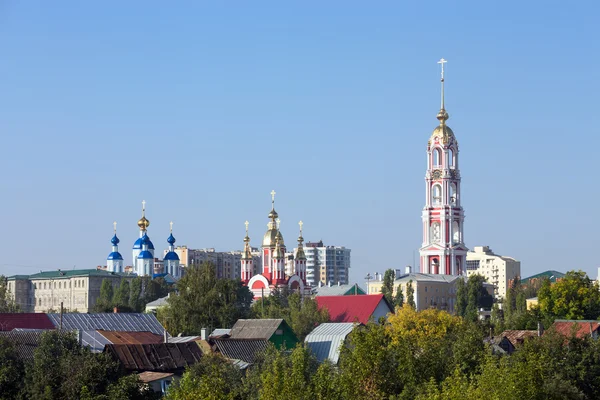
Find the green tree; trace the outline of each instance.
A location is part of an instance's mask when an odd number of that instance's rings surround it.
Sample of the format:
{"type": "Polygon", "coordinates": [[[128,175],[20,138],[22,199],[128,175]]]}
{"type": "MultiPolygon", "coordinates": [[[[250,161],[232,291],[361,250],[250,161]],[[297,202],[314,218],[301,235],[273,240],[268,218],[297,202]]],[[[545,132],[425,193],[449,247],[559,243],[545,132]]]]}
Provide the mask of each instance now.
{"type": "Polygon", "coordinates": [[[314,399],[311,383],[311,378],[317,369],[317,364],[316,360],[307,349],[298,344],[289,356],[283,351],[270,349],[275,354],[270,357],[270,362],[263,364],[261,372],[261,386],[259,397],[262,400],[277,400],[279,399],[310,400],[314,399]]]}
{"type": "Polygon", "coordinates": [[[600,315],[600,291],[597,282],[592,282],[586,274],[582,271],[569,271],[564,277],[551,286],[547,283],[543,283],[538,294],[539,307],[542,314],[549,318],[568,319],[597,319],[600,315]]]}
{"type": "Polygon", "coordinates": [[[186,274],[177,282],[178,292],[173,294],[168,298],[166,306],[160,316],[162,324],[174,334],[200,334],[201,328],[230,328],[239,318],[248,318],[253,295],[245,285],[239,280],[217,279],[214,265],[210,263],[204,263],[199,266],[189,266],[186,270],[186,274]]]}
{"type": "Polygon", "coordinates": [[[20,397],[20,390],[23,386],[24,365],[19,357],[15,348],[12,342],[0,335],[0,400],[11,400],[20,397]]]}
{"type": "Polygon", "coordinates": [[[480,308],[489,309],[493,306],[493,296],[489,294],[484,285],[485,281],[485,278],[476,274],[469,277],[466,285],[467,303],[463,316],[468,319],[474,322],[478,320],[478,311],[480,308]]]}
{"type": "Polygon", "coordinates": [[[13,296],[8,289],[7,281],[6,276],[0,275],[0,313],[15,313],[21,311],[18,305],[16,304],[13,296]]]}
{"type": "Polygon", "coordinates": [[[456,307],[455,305],[456,314],[463,317],[466,315],[468,299],[467,287],[463,278],[461,277],[457,279],[456,288],[456,307]]]}
{"type": "Polygon", "coordinates": [[[395,295],[393,305],[394,303],[395,307],[399,307],[399,308],[403,307],[404,302],[404,298],[401,285],[399,284],[395,295]]]}
{"type": "Polygon", "coordinates": [[[395,271],[392,269],[387,269],[384,274],[383,282],[381,292],[387,300],[389,304],[394,304],[393,297],[393,288],[395,276],[395,271]]]}
{"type": "Polygon", "coordinates": [[[165,400],[180,400],[195,399],[218,400],[224,399],[231,400],[243,400],[243,376],[241,371],[228,360],[219,355],[208,355],[201,358],[199,362],[188,368],[179,381],[169,388],[165,400]]]}
{"type": "Polygon", "coordinates": [[[97,300],[94,309],[97,312],[111,312],[113,308],[113,300],[114,294],[113,290],[112,281],[108,279],[103,279],[101,285],[100,291],[100,295],[97,300]]]}
{"type": "Polygon", "coordinates": [[[123,309],[130,309],[130,285],[129,280],[123,279],[120,284],[119,288],[117,290],[114,294],[113,303],[114,305],[123,309]]]}
{"type": "Polygon", "coordinates": [[[142,312],[145,306],[142,299],[142,277],[136,277],[131,280],[130,285],[129,307],[135,312],[142,312]]]}
{"type": "Polygon", "coordinates": [[[407,304],[413,308],[417,307],[416,306],[414,298],[414,290],[412,284],[413,283],[410,279],[407,285],[406,294],[407,300],[407,304]]]}

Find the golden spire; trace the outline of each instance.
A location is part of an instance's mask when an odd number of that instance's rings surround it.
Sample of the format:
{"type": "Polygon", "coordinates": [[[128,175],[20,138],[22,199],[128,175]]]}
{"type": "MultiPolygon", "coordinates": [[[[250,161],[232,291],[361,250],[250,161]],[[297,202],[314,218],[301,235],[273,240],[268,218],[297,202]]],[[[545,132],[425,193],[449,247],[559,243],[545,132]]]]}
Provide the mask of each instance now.
{"type": "Polygon", "coordinates": [[[244,240],[245,245],[244,246],[244,251],[242,255],[242,259],[247,260],[252,259],[252,256],[250,244],[250,239],[248,233],[249,222],[245,220],[246,234],[244,240]]]}
{"type": "Polygon", "coordinates": [[[296,260],[306,260],[306,256],[303,249],[303,241],[304,241],[302,233],[303,227],[303,222],[299,221],[300,232],[297,240],[298,242],[298,246],[296,254],[296,260]]]}
{"type": "Polygon", "coordinates": [[[274,224],[276,220],[278,217],[278,215],[274,208],[274,204],[275,196],[276,193],[273,189],[270,194],[271,194],[272,200],[272,208],[270,212],[268,217],[272,220],[272,224],[270,221],[269,226],[269,228],[272,229],[271,226],[274,226],[274,224]]]}
{"type": "Polygon", "coordinates": [[[280,240],[280,236],[278,235],[276,238],[276,242],[275,249],[273,257],[275,259],[283,259],[284,257],[284,256],[281,250],[280,240]]]}
{"type": "Polygon", "coordinates": [[[141,231],[146,231],[150,223],[148,219],[146,219],[145,214],[145,207],[146,203],[144,199],[142,202],[142,217],[137,223],[141,231]]]}
{"type": "Polygon", "coordinates": [[[437,113],[437,118],[440,122],[441,125],[445,124],[445,122],[449,117],[449,116],[445,109],[444,85],[444,65],[448,61],[442,58],[438,62],[438,64],[441,64],[441,108],[438,114],[437,113]]]}

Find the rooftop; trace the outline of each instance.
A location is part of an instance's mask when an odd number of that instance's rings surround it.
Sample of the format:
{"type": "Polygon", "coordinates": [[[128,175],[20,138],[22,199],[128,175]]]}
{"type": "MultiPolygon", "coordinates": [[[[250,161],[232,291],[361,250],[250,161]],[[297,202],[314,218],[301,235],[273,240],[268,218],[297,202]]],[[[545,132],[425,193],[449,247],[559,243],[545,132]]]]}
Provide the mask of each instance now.
{"type": "Polygon", "coordinates": [[[217,351],[221,353],[224,357],[235,360],[241,360],[247,363],[254,363],[258,355],[266,350],[271,343],[266,339],[238,339],[228,338],[224,339],[218,338],[213,338],[217,351]]]}
{"type": "Polygon", "coordinates": [[[91,276],[108,277],[123,275],[126,274],[122,274],[95,269],[66,270],[59,269],[55,271],[42,271],[38,273],[30,275],[15,275],[7,278],[10,280],[19,279],[28,279],[32,280],[45,279],[65,279],[73,277],[80,277],[82,276],[87,277],[91,276]]]}
{"type": "Polygon", "coordinates": [[[367,293],[356,284],[352,285],[336,285],[328,286],[314,287],[312,290],[314,296],[337,296],[352,295],[356,294],[359,295],[363,295],[367,293]]]}
{"type": "Polygon", "coordinates": [[[285,324],[284,319],[239,319],[232,328],[230,334],[232,339],[260,339],[269,340],[275,333],[281,324],[285,324]]]}
{"type": "Polygon", "coordinates": [[[16,328],[31,329],[54,329],[55,327],[51,320],[49,318],[47,314],[39,313],[0,313],[0,331],[10,331],[16,328]]]}
{"type": "Polygon", "coordinates": [[[561,334],[568,337],[574,336],[578,338],[582,338],[586,336],[592,336],[597,337],[600,326],[600,321],[594,320],[555,320],[552,326],[556,331],[561,334]]]}
{"type": "Polygon", "coordinates": [[[340,349],[344,342],[347,336],[358,324],[354,323],[323,323],[306,336],[305,341],[308,347],[313,353],[317,359],[317,360],[321,362],[327,359],[334,363],[337,363],[339,359],[340,349]]]}
{"type": "MultiPolygon", "coordinates": [[[[67,313],[62,315],[62,328],[68,330],[80,330],[84,331],[97,330],[135,332],[150,332],[162,336],[164,333],[164,328],[153,314],[137,313],[91,313],[87,314],[81,313],[67,313]]],[[[60,314],[47,314],[55,327],[60,326],[60,314]]]]}
{"type": "Polygon", "coordinates": [[[319,296],[315,298],[320,309],[324,307],[328,309],[331,322],[358,322],[364,324],[368,323],[370,317],[373,315],[379,304],[383,302],[390,312],[394,312],[392,308],[387,302],[382,294],[376,294],[372,295],[350,296],[319,296]]]}
{"type": "Polygon", "coordinates": [[[530,280],[537,279],[548,278],[552,283],[556,282],[557,279],[562,279],[565,275],[565,274],[561,272],[553,270],[549,270],[521,279],[521,284],[527,284],[530,280]]]}
{"type": "Polygon", "coordinates": [[[202,356],[201,348],[194,342],[189,342],[185,343],[165,343],[143,344],[110,344],[106,345],[105,351],[120,361],[125,369],[131,371],[168,371],[179,370],[192,365],[199,361],[202,356]]]}

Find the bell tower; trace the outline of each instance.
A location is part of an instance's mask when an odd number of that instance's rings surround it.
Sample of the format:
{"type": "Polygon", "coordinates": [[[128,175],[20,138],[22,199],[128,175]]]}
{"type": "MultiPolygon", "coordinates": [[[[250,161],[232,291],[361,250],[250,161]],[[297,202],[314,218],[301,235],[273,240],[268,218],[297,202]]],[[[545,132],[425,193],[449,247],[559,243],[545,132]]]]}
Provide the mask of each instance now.
{"type": "Polygon", "coordinates": [[[437,115],[439,124],[434,130],[429,140],[427,149],[426,194],[426,203],[422,213],[423,231],[422,246],[420,250],[420,273],[460,275],[466,271],[466,255],[468,250],[464,244],[463,233],[464,213],[461,203],[461,180],[458,159],[458,143],[453,132],[446,124],[449,116],[445,109],[444,94],[444,65],[447,61],[442,58],[438,63],[441,64],[441,108],[437,115]]]}

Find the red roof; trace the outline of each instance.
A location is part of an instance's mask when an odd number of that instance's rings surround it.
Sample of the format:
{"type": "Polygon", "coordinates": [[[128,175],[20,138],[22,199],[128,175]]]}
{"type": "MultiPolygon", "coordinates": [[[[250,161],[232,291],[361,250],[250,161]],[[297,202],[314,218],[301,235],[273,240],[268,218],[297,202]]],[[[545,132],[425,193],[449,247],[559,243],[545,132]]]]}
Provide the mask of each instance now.
{"type": "Polygon", "coordinates": [[[565,336],[571,337],[575,329],[575,336],[578,338],[582,338],[586,336],[590,336],[594,333],[598,334],[597,333],[600,326],[600,321],[588,320],[575,321],[569,320],[556,320],[553,325],[552,325],[557,332],[565,336]],[[577,325],[576,329],[573,325],[577,325]]]}
{"type": "Polygon", "coordinates": [[[345,296],[317,296],[316,299],[319,309],[324,307],[328,309],[331,322],[359,322],[365,325],[369,320],[379,305],[382,301],[388,312],[394,312],[384,298],[383,294],[377,294],[375,295],[345,296]]]}
{"type": "Polygon", "coordinates": [[[162,343],[165,337],[149,332],[134,332],[116,331],[96,330],[98,332],[113,344],[143,344],[162,343]]]}
{"type": "Polygon", "coordinates": [[[44,313],[0,313],[0,331],[10,331],[16,328],[29,329],[55,329],[55,327],[48,316],[44,313]]]}

